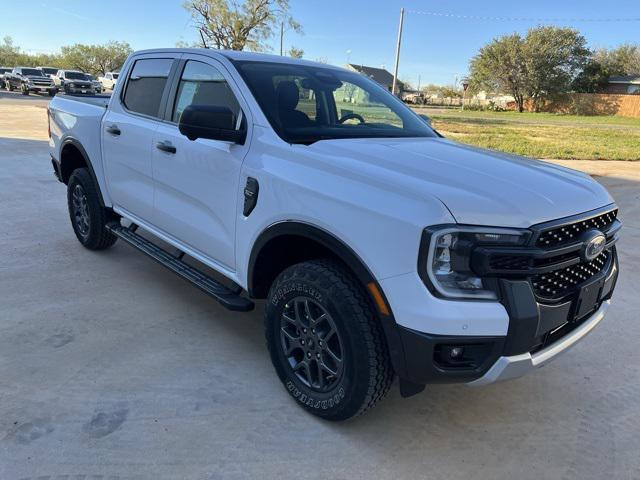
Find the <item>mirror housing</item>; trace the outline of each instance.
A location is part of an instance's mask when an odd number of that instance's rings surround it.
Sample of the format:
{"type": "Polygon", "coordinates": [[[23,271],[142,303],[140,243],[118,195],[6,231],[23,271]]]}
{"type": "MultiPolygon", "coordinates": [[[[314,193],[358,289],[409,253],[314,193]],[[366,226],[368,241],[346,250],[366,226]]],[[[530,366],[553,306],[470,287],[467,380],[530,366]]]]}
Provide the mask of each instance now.
{"type": "Polygon", "coordinates": [[[244,126],[239,130],[235,129],[236,120],[234,115],[228,107],[192,104],[186,107],[182,113],[179,124],[179,131],[189,139],[193,141],[200,138],[224,141],[228,141],[239,144],[244,144],[246,136],[246,129],[244,126]]]}

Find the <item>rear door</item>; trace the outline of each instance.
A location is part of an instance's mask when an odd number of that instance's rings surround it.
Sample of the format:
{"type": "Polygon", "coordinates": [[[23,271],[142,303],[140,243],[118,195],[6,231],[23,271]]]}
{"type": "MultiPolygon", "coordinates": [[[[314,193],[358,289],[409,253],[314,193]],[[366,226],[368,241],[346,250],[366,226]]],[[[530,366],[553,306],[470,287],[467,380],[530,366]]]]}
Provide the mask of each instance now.
{"type": "Polygon", "coordinates": [[[151,153],[153,137],[163,115],[171,70],[180,55],[172,54],[153,54],[134,59],[130,67],[123,87],[113,94],[118,96],[112,100],[102,123],[103,153],[106,177],[110,195],[116,207],[149,223],[153,223],[154,205],[154,183],[151,160],[151,153]]]}
{"type": "MultiPolygon", "coordinates": [[[[156,129],[152,150],[153,166],[155,178],[155,213],[157,225],[166,233],[229,270],[235,270],[235,226],[240,188],[239,184],[242,162],[248,150],[248,141],[243,145],[208,139],[189,140],[179,132],[178,123],[185,108],[192,104],[227,106],[235,115],[237,129],[243,123],[251,125],[244,116],[248,110],[224,67],[215,60],[205,56],[184,54],[176,75],[177,79],[169,96],[165,121],[156,129]]],[[[246,138],[251,139],[250,130],[246,138]]]]}

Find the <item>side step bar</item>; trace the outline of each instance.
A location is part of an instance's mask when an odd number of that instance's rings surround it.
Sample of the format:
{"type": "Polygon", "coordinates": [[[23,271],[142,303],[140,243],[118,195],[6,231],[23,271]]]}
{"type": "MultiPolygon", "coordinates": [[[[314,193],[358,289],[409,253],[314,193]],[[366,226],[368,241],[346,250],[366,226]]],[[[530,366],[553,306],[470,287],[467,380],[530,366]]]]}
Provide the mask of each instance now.
{"type": "Polygon", "coordinates": [[[233,290],[182,261],[183,252],[179,252],[178,257],[172,255],[163,249],[136,233],[137,225],[133,224],[129,227],[125,227],[117,223],[110,223],[106,227],[109,231],[130,245],[146,254],[184,279],[190,282],[215,299],[226,308],[233,311],[252,311],[255,304],[250,300],[239,295],[241,288],[233,290]]]}

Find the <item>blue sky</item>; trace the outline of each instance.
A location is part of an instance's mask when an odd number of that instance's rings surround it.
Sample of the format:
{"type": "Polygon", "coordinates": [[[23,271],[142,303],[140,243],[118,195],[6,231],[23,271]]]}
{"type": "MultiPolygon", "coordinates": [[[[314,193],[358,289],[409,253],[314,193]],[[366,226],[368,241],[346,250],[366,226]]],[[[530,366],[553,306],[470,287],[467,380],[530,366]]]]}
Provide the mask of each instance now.
{"type": "MultiPolygon", "coordinates": [[[[305,35],[287,34],[285,44],[303,48],[307,59],[327,58],[331,64],[345,64],[348,59],[353,63],[385,67],[392,72],[400,6],[407,8],[399,77],[416,84],[420,74],[422,83],[450,84],[466,73],[469,60],[482,45],[499,35],[516,31],[524,32],[530,27],[545,23],[551,23],[575,27],[583,33],[592,47],[609,47],[625,42],[640,42],[640,22],[621,22],[543,21],[550,18],[639,18],[640,10],[637,0],[602,1],[588,0],[485,1],[403,0],[290,0],[294,17],[304,26],[305,35]],[[542,20],[487,20],[435,17],[414,13],[418,11],[493,17],[523,17],[542,20]]],[[[196,32],[182,6],[182,0],[111,0],[107,3],[71,0],[36,0],[26,9],[14,0],[0,0],[0,37],[11,35],[17,45],[34,52],[54,52],[62,45],[77,43],[100,43],[112,40],[127,41],[136,49],[172,46],[179,40],[190,42],[196,40],[196,32]]],[[[275,38],[272,50],[277,51],[275,38]]]]}

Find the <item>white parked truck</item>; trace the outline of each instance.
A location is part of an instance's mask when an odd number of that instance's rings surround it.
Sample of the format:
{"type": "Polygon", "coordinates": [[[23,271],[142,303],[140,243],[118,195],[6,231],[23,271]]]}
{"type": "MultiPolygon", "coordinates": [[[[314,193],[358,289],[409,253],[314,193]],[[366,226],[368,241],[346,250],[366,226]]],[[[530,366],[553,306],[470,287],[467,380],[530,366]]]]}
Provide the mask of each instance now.
{"type": "Polygon", "coordinates": [[[114,90],[120,73],[112,72],[106,72],[104,76],[98,77],[98,81],[101,83],[104,90],[114,90]]]}
{"type": "Polygon", "coordinates": [[[543,162],[466,146],[446,139],[384,88],[356,72],[306,61],[250,53],[192,49],[161,49],[131,54],[112,97],[55,97],[49,107],[51,157],[56,176],[67,186],[70,220],[79,242],[91,250],[107,249],[120,238],[202,289],[230,310],[251,311],[255,299],[266,299],[265,332],[273,367],[290,395],[308,411],[327,419],[343,420],[365,411],[383,397],[397,374],[402,396],[416,394],[428,383],[459,382],[478,386],[521,375],[550,361],[587,335],[605,317],[619,272],[615,245],[621,225],[616,204],[604,188],[585,174],[543,162]],[[206,275],[196,264],[218,272],[206,275]]]}

